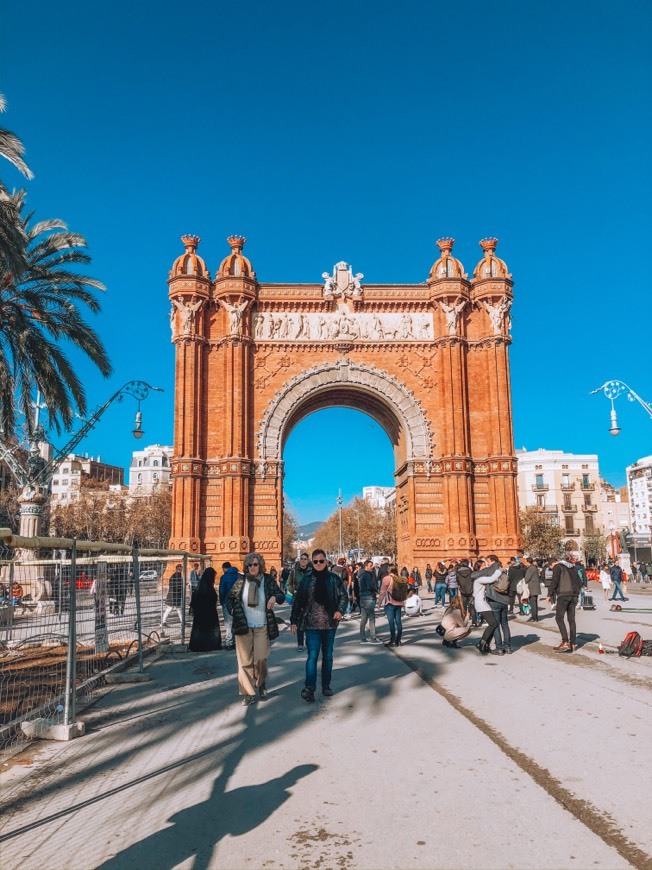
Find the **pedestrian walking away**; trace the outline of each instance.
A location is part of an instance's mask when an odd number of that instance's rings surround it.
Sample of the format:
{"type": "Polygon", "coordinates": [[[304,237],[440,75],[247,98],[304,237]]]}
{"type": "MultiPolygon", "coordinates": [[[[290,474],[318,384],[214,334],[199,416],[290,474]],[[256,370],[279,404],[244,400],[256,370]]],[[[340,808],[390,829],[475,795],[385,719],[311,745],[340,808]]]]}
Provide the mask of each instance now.
{"type": "Polygon", "coordinates": [[[556,594],[556,620],[561,636],[561,643],[553,649],[558,652],[573,652],[576,648],[576,629],[575,614],[582,582],[575,565],[581,559],[581,554],[577,551],[570,551],[565,553],[565,558],[560,559],[553,570],[553,575],[548,591],[548,600],[556,594]],[[565,617],[568,621],[568,631],[565,622],[565,617]]]}
{"type": "Polygon", "coordinates": [[[438,562],[436,566],[434,574],[435,584],[434,588],[435,592],[435,607],[439,606],[444,607],[445,603],[447,586],[446,583],[447,573],[447,569],[443,562],[438,562]]]}
{"type": "Polygon", "coordinates": [[[232,626],[233,619],[226,607],[227,600],[232,588],[240,575],[236,567],[227,561],[222,564],[222,575],[219,582],[219,600],[223,611],[225,626],[225,648],[229,650],[235,649],[235,642],[233,637],[232,626]]]}
{"type": "Polygon", "coordinates": [[[530,616],[527,621],[530,622],[538,622],[538,598],[541,593],[541,585],[539,569],[536,561],[532,558],[527,559],[528,566],[526,571],[524,580],[529,592],[529,602],[531,610],[530,616]]]}
{"type": "Polygon", "coordinates": [[[218,595],[215,589],[216,571],[211,567],[207,567],[203,573],[197,586],[192,593],[191,602],[191,611],[193,615],[193,620],[188,649],[195,652],[213,651],[222,649],[222,639],[217,605],[218,595]]]}
{"type": "Polygon", "coordinates": [[[248,706],[256,701],[256,688],[261,698],[267,696],[267,662],[271,641],[278,637],[279,631],[273,609],[275,604],[284,602],[285,596],[273,577],[265,572],[265,561],[259,553],[250,553],[244,559],[244,575],[238,577],[227,599],[226,606],[233,619],[232,631],[235,637],[239,690],[243,698],[243,705],[248,706]]]}
{"type": "Polygon", "coordinates": [[[182,614],[181,610],[183,594],[183,587],[184,583],[182,573],[183,568],[182,564],[177,564],[174,572],[170,578],[167,596],[166,597],[166,607],[163,614],[161,625],[163,627],[167,626],[167,620],[173,609],[177,612],[180,622],[182,622],[182,614]]]}
{"type": "Polygon", "coordinates": [[[474,604],[473,584],[472,571],[467,558],[462,558],[458,564],[456,570],[458,589],[464,606],[464,610],[469,612],[473,624],[477,623],[477,616],[474,604]]]}
{"type": "Polygon", "coordinates": [[[360,605],[360,644],[369,643],[376,644],[381,642],[376,637],[375,612],[377,595],[375,578],[373,572],[373,562],[370,560],[364,563],[363,570],[359,575],[360,605]],[[368,621],[369,627],[369,641],[367,641],[366,634],[366,626],[368,621]]]}
{"type": "Polygon", "coordinates": [[[312,552],[312,572],[303,578],[294,597],[292,606],[290,631],[295,634],[299,628],[304,629],[308,652],[304,687],[301,691],[301,697],[308,702],[314,701],[317,682],[317,665],[321,651],[321,676],[322,694],[328,698],[334,694],[331,686],[334,645],[336,631],[349,602],[345,582],[340,575],[328,570],[326,553],[322,550],[317,549],[312,552]]]}
{"type": "Polygon", "coordinates": [[[391,647],[397,647],[401,645],[402,635],[402,615],[403,603],[407,597],[408,589],[407,578],[402,575],[397,575],[397,565],[391,565],[389,572],[383,579],[379,593],[380,606],[384,608],[390,631],[390,639],[387,645],[391,647]]]}

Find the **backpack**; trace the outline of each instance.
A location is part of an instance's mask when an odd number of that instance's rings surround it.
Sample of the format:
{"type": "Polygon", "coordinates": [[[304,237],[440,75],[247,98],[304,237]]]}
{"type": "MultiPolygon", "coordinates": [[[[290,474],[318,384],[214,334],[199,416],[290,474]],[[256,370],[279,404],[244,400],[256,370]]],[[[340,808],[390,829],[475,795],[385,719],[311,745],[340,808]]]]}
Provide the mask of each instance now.
{"type": "Polygon", "coordinates": [[[408,587],[407,579],[401,576],[398,576],[393,579],[391,591],[391,597],[396,601],[402,602],[407,599],[408,587]]]}
{"type": "Polygon", "coordinates": [[[493,591],[502,595],[509,595],[509,590],[510,584],[507,570],[503,569],[501,574],[493,584],[493,591]]]}
{"type": "Polygon", "coordinates": [[[633,656],[637,657],[641,655],[643,645],[643,641],[639,633],[634,631],[628,633],[618,649],[618,655],[629,658],[633,656]]]}

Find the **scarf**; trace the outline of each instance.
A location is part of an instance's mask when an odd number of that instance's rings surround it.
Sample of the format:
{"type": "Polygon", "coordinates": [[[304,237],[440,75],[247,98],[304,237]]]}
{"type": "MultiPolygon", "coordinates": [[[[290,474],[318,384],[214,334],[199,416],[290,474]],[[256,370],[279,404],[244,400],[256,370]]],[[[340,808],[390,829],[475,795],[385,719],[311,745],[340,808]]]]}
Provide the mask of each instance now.
{"type": "Polygon", "coordinates": [[[328,604],[327,579],[329,574],[328,569],[318,572],[313,569],[313,575],[315,578],[314,601],[318,604],[326,608],[328,604]]]}
{"type": "Polygon", "coordinates": [[[247,607],[254,608],[258,606],[259,592],[260,586],[264,578],[263,573],[256,577],[254,577],[247,573],[245,577],[249,584],[248,589],[248,594],[247,607]]]}

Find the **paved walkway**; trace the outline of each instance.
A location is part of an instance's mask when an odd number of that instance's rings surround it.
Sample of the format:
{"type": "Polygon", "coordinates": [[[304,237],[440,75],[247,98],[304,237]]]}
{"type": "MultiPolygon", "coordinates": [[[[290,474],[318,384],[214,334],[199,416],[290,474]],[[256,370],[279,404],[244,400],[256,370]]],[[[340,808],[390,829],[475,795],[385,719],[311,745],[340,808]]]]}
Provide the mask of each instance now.
{"type": "MultiPolygon", "coordinates": [[[[515,655],[479,657],[469,638],[461,651],[444,649],[434,632],[436,611],[406,622],[405,645],[396,650],[358,644],[358,620],[350,620],[338,631],[333,697],[308,705],[298,697],[305,663],[288,631],[283,631],[271,654],[270,696],[249,709],[241,708],[236,692],[234,653],[164,655],[151,664],[152,683],[115,687],[84,713],[90,733],[69,745],[38,744],[3,767],[1,865],[6,870],[219,868],[652,868],[652,777],[652,659],[625,661],[614,655],[599,656],[593,641],[572,656],[552,652],[558,640],[551,614],[538,624],[513,624],[515,655]]],[[[621,636],[627,631],[604,606],[577,620],[588,636],[621,636]]],[[[636,614],[642,625],[641,634],[652,638],[652,614],[636,614]]]]}

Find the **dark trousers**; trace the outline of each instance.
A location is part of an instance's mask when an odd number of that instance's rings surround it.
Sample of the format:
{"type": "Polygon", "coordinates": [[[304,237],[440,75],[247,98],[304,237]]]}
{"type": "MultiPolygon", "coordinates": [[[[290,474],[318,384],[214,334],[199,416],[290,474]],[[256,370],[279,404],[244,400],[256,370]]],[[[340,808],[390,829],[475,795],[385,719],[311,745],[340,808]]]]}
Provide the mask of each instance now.
{"type": "Polygon", "coordinates": [[[496,649],[507,649],[511,648],[511,636],[508,621],[508,605],[506,604],[490,601],[490,606],[497,623],[495,635],[496,645],[496,649]]]}
{"type": "Polygon", "coordinates": [[[498,625],[498,622],[492,610],[482,611],[481,614],[487,624],[481,639],[483,642],[490,643],[491,640],[498,625]]]}
{"type": "Polygon", "coordinates": [[[474,602],[474,597],[472,593],[467,594],[463,593],[460,593],[466,610],[467,610],[473,623],[477,622],[477,616],[475,607],[474,602]]]}
{"type": "Polygon", "coordinates": [[[574,596],[558,595],[556,605],[556,620],[561,636],[562,641],[567,643],[569,642],[574,645],[576,641],[576,631],[575,612],[578,599],[574,596]],[[564,617],[568,618],[568,633],[565,624],[564,617]]]}
{"type": "Polygon", "coordinates": [[[529,603],[531,608],[531,618],[536,621],[538,620],[538,595],[532,594],[529,599],[529,603]]]}

